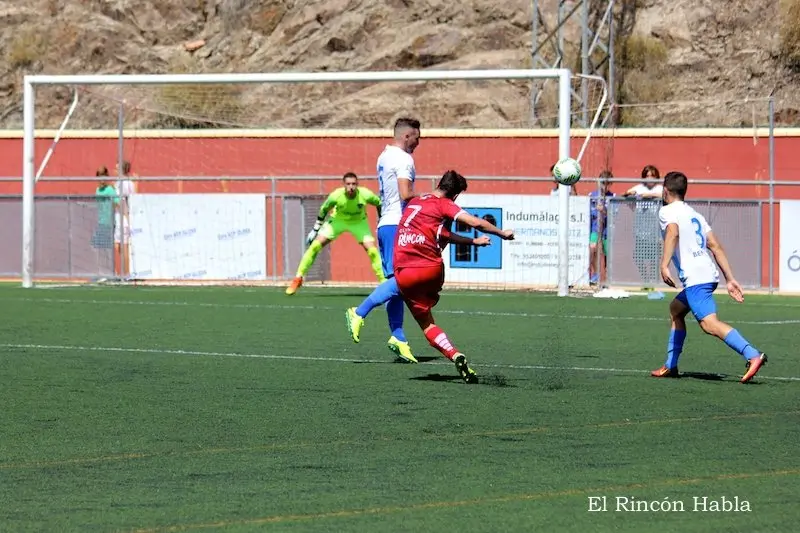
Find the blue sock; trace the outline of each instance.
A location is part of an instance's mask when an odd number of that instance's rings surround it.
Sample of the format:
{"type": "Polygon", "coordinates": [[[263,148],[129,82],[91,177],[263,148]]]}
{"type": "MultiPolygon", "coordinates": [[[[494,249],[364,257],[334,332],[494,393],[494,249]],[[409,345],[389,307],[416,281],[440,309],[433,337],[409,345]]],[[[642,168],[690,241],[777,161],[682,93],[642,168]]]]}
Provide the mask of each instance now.
{"type": "Polygon", "coordinates": [[[396,295],[391,298],[386,304],[389,326],[393,336],[402,342],[408,342],[403,330],[403,323],[405,307],[405,304],[402,296],[396,295]]]}
{"type": "Polygon", "coordinates": [[[727,335],[724,340],[727,345],[739,353],[747,360],[760,356],[760,352],[749,343],[736,329],[732,329],[727,335]]]}
{"type": "Polygon", "coordinates": [[[399,295],[399,289],[396,281],[393,277],[377,286],[367,298],[360,304],[356,310],[356,314],[365,319],[369,313],[375,308],[385,303],[395,296],[399,295]]]}
{"type": "Polygon", "coordinates": [[[667,358],[665,364],[666,368],[676,368],[678,364],[678,360],[682,352],[684,341],[686,337],[686,330],[671,329],[669,337],[667,351],[667,358]]]}

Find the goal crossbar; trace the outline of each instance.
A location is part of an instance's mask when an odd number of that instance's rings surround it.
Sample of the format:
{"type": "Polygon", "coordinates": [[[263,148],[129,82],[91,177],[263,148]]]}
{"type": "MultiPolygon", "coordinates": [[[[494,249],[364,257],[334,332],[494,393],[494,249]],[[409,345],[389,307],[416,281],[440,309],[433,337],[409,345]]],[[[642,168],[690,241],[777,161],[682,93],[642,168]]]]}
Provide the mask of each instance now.
{"type": "MultiPolygon", "coordinates": [[[[314,72],[174,74],[52,75],[26,75],[23,80],[23,185],[22,286],[28,288],[33,286],[34,244],[34,200],[36,176],[35,167],[35,87],[43,85],[83,86],[88,85],[166,85],[288,83],[385,82],[460,81],[557,79],[559,83],[558,99],[559,159],[570,156],[571,92],[571,71],[567,69],[474,69],[466,70],[382,71],[350,72],[314,72]]],[[[562,297],[568,295],[569,219],[569,187],[561,185],[559,189],[559,239],[558,294],[562,297]]]]}

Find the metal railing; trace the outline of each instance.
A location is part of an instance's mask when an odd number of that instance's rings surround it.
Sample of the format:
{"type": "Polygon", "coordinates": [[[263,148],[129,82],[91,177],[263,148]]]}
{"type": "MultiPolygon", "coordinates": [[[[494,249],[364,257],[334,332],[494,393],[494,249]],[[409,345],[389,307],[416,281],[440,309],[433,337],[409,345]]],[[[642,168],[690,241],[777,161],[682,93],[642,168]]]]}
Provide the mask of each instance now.
{"type": "MultiPolygon", "coordinates": [[[[97,205],[95,197],[90,195],[36,195],[37,226],[35,248],[37,255],[37,275],[57,277],[86,276],[102,277],[113,273],[113,253],[97,245],[97,205]]],[[[140,182],[245,181],[260,181],[267,184],[262,193],[266,197],[270,266],[268,277],[274,281],[291,278],[304,246],[304,237],[324,196],[341,178],[337,176],[307,176],[179,177],[137,177],[140,182]],[[318,181],[318,193],[292,193],[288,183],[318,181]]],[[[774,215],[774,205],[780,200],[772,198],[723,199],[690,199],[690,203],[706,217],[726,248],[738,280],[748,287],[775,290],[775,279],[777,221],[774,215]]],[[[656,213],[661,203],[614,198],[609,211],[608,234],[607,283],[611,285],[661,287],[660,277],[651,264],[660,260],[661,240],[656,213]]],[[[0,196],[0,222],[4,230],[0,235],[0,244],[6,252],[0,261],[0,276],[15,276],[19,274],[21,241],[21,197],[17,195],[0,196]]],[[[470,177],[470,181],[512,184],[516,182],[538,183],[538,187],[553,181],[548,177],[479,177],[470,177]]],[[[325,249],[310,274],[310,279],[329,279],[331,267],[329,251],[325,249]]],[[[763,180],[716,180],[689,180],[693,184],[710,184],[729,187],[767,185],[763,180]]],[[[95,177],[44,177],[41,182],[97,182],[95,177]]],[[[785,180],[771,183],[770,194],[774,193],[774,186],[798,186],[800,182],[785,180]]],[[[432,188],[439,177],[425,175],[417,179],[432,188]]],[[[638,178],[615,178],[612,183],[639,183],[638,178]]],[[[376,180],[366,177],[363,182],[369,187],[376,180]]],[[[583,178],[582,184],[598,182],[593,178],[583,178]]],[[[15,178],[0,178],[0,181],[19,181],[15,178]]]]}

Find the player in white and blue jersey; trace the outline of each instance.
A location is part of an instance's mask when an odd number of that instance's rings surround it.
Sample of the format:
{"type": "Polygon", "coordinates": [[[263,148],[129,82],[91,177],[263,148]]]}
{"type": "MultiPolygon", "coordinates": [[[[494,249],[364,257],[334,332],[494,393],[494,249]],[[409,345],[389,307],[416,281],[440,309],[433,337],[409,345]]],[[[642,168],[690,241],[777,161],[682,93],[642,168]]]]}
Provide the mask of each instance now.
{"type": "Polygon", "coordinates": [[[395,121],[392,144],[387,145],[377,160],[377,172],[382,209],[378,224],[377,236],[384,274],[387,280],[376,288],[357,308],[349,308],[346,313],[346,322],[353,342],[359,342],[361,328],[366,317],[373,308],[385,303],[391,334],[388,344],[390,350],[405,361],[416,363],[403,330],[404,302],[394,276],[393,259],[395,237],[405,204],[414,197],[413,186],[415,178],[415,167],[412,154],[420,142],[420,122],[412,118],[400,118],[395,121]]]}
{"type": "Polygon", "coordinates": [[[746,371],[740,383],[748,383],[767,361],[766,355],[755,348],[734,328],[718,319],[713,293],[717,287],[719,279],[718,265],[726,280],[728,293],[736,302],[743,302],[744,298],[742,288],[734,277],[725,252],[704,217],[683,201],[689,184],[686,176],[679,172],[670,172],[664,177],[663,192],[663,206],[659,211],[659,219],[664,241],[660,270],[663,281],[673,287],[677,287],[669,269],[670,261],[674,264],[684,288],[670,304],[672,325],[667,350],[667,357],[664,366],[650,373],[655,377],[678,377],[678,361],[686,335],[685,317],[691,311],[704,332],[717,337],[742,356],[746,362],[746,371]]]}

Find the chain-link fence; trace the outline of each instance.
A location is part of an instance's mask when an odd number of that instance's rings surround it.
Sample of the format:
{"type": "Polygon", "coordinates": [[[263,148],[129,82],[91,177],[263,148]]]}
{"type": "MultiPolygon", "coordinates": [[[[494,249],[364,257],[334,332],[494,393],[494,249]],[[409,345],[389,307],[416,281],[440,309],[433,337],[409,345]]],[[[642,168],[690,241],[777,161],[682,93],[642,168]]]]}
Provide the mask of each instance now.
{"type": "MultiPolygon", "coordinates": [[[[37,196],[34,247],[34,276],[38,279],[94,279],[115,277],[115,236],[112,206],[103,205],[100,197],[70,196],[37,196]]],[[[605,274],[600,281],[601,285],[654,288],[664,288],[658,271],[662,252],[662,238],[658,220],[660,201],[614,197],[609,199],[606,225],[608,238],[605,274]]],[[[748,288],[769,287],[769,265],[776,259],[770,255],[770,223],[767,200],[698,200],[687,202],[704,215],[724,246],[738,280],[748,288]]],[[[325,195],[320,193],[282,193],[278,191],[264,194],[266,205],[266,279],[275,281],[292,279],[307,247],[305,239],[315,220],[325,195]]],[[[345,238],[321,252],[305,278],[309,281],[372,283],[373,277],[362,251],[352,239],[345,238]]],[[[17,278],[21,270],[22,228],[22,201],[20,196],[0,196],[0,245],[4,251],[0,256],[0,276],[17,278]]],[[[520,287],[510,279],[492,284],[512,289],[520,287]]],[[[325,190],[327,178],[320,178],[319,185],[304,188],[325,190]]],[[[426,183],[420,179],[420,188],[426,183]]]]}
{"type": "MultiPolygon", "coordinates": [[[[658,216],[661,201],[618,198],[611,198],[608,222],[608,284],[613,285],[625,285],[652,288],[665,287],[659,273],[659,268],[663,246],[658,216]]],[[[704,216],[723,245],[736,274],[737,279],[743,286],[752,288],[761,286],[762,256],[762,224],[761,203],[754,201],[704,200],[692,200],[686,202],[704,216]]]]}
{"type": "MultiPolygon", "coordinates": [[[[89,196],[47,196],[35,198],[35,225],[33,274],[35,279],[96,279],[114,277],[114,257],[115,235],[113,208],[110,198],[89,196]]],[[[22,198],[18,196],[1,196],[0,201],[0,257],[0,277],[17,277],[21,275],[22,253],[22,198]]]]}
{"type": "MultiPolygon", "coordinates": [[[[326,197],[322,195],[312,195],[310,196],[287,196],[283,198],[283,266],[284,278],[292,277],[299,264],[306,247],[306,236],[314,224],[322,204],[326,197]]],[[[314,263],[305,276],[307,281],[323,281],[331,279],[331,258],[330,247],[325,247],[319,254],[314,263]]]]}

